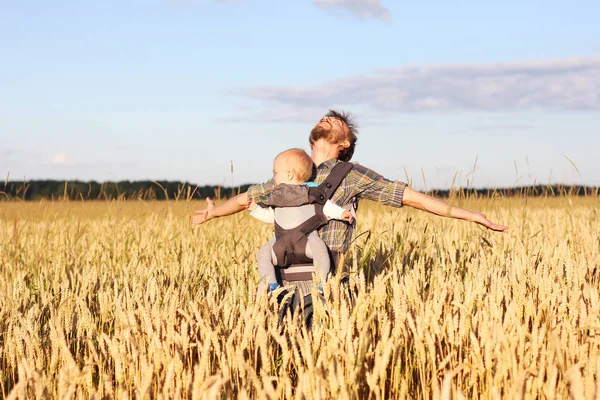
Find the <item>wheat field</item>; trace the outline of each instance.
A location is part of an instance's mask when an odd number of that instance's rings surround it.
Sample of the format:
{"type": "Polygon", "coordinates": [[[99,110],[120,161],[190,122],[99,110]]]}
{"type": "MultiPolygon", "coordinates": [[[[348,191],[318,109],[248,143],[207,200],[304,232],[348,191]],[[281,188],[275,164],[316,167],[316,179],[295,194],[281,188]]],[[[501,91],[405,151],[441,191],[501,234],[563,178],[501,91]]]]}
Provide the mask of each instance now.
{"type": "Polygon", "coordinates": [[[485,212],[493,220],[511,227],[507,234],[490,232],[470,223],[437,217],[411,209],[393,209],[363,202],[359,210],[357,236],[345,262],[346,270],[333,276],[324,288],[325,302],[315,302],[313,326],[308,330],[298,313],[288,314],[279,324],[277,302],[265,296],[255,299],[258,278],[254,257],[258,248],[272,236],[272,228],[242,213],[193,227],[188,220],[194,209],[203,207],[200,201],[0,202],[0,396],[6,398],[192,398],[403,399],[600,398],[600,203],[597,197],[562,197],[552,198],[453,198],[453,204],[485,212]]]}

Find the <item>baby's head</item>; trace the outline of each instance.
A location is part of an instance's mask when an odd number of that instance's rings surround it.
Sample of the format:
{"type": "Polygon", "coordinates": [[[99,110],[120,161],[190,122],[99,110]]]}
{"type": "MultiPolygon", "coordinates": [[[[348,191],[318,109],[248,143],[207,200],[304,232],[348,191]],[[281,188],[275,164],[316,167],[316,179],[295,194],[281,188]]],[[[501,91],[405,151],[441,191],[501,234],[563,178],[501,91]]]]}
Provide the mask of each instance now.
{"type": "Polygon", "coordinates": [[[275,159],[273,166],[273,176],[275,184],[279,184],[283,183],[290,184],[301,184],[310,180],[312,176],[314,165],[309,155],[304,150],[295,148],[281,152],[275,159]]]}

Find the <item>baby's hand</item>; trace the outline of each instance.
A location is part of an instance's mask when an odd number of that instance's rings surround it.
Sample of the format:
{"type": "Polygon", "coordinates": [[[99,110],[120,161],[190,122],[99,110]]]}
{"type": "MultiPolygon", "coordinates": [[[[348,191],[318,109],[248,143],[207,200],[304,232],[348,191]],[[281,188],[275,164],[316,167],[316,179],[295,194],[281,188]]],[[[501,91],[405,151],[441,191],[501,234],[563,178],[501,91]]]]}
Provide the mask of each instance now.
{"type": "Polygon", "coordinates": [[[353,217],[350,211],[349,210],[345,210],[342,214],[343,219],[349,223],[352,223],[353,221],[353,217]]]}
{"type": "Polygon", "coordinates": [[[249,200],[247,204],[246,205],[246,209],[250,211],[255,211],[253,210],[257,207],[257,203],[253,200],[249,200]]]}

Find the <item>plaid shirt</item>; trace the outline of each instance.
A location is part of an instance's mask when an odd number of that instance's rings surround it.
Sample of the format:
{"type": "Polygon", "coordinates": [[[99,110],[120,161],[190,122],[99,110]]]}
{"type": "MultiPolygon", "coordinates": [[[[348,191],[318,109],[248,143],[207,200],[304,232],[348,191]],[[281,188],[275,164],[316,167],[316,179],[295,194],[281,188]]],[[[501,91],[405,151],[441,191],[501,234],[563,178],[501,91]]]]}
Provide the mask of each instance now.
{"type": "MultiPolygon", "coordinates": [[[[359,164],[354,164],[353,168],[340,185],[331,198],[332,202],[342,207],[349,204],[356,202],[360,199],[369,199],[384,205],[389,205],[395,207],[402,207],[402,200],[406,184],[402,182],[389,180],[374,171],[359,164]]],[[[332,251],[340,251],[345,253],[349,247],[355,227],[355,220],[352,224],[342,221],[333,219],[317,231],[322,239],[332,251]]],[[[247,191],[249,200],[254,200],[257,204],[264,203],[276,186],[272,178],[267,183],[251,186],[247,191]]],[[[322,183],[330,173],[332,168],[341,161],[335,159],[331,159],[324,162],[317,167],[317,173],[314,182],[318,184],[322,183]]]]}

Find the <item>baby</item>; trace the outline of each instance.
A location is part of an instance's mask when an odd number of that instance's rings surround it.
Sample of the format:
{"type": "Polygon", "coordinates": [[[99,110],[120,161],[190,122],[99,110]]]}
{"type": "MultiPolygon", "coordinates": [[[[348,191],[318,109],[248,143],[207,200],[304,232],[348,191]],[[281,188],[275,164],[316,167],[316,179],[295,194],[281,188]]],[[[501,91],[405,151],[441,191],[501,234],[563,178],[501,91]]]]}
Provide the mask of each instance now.
{"type": "MultiPolygon", "coordinates": [[[[307,190],[298,185],[306,185],[310,187],[318,187],[315,183],[309,181],[313,173],[314,166],[312,160],[306,152],[300,149],[290,149],[281,153],[275,158],[273,166],[273,179],[276,186],[268,201],[267,208],[259,207],[253,201],[248,207],[251,211],[252,216],[264,222],[275,223],[276,237],[261,247],[257,255],[258,267],[261,278],[258,293],[268,284],[268,290],[272,291],[279,287],[275,272],[275,265],[282,266],[287,266],[300,260],[307,258],[313,261],[317,272],[320,290],[330,271],[330,261],[328,249],[315,230],[299,233],[303,224],[312,218],[318,218],[317,204],[308,202],[307,190]],[[288,244],[293,242],[294,254],[285,253],[280,242],[286,234],[288,244]],[[278,246],[282,249],[276,252],[278,246]]],[[[320,225],[324,224],[330,219],[340,219],[351,223],[353,219],[351,212],[327,200],[322,207],[322,213],[326,218],[320,225]]]]}

